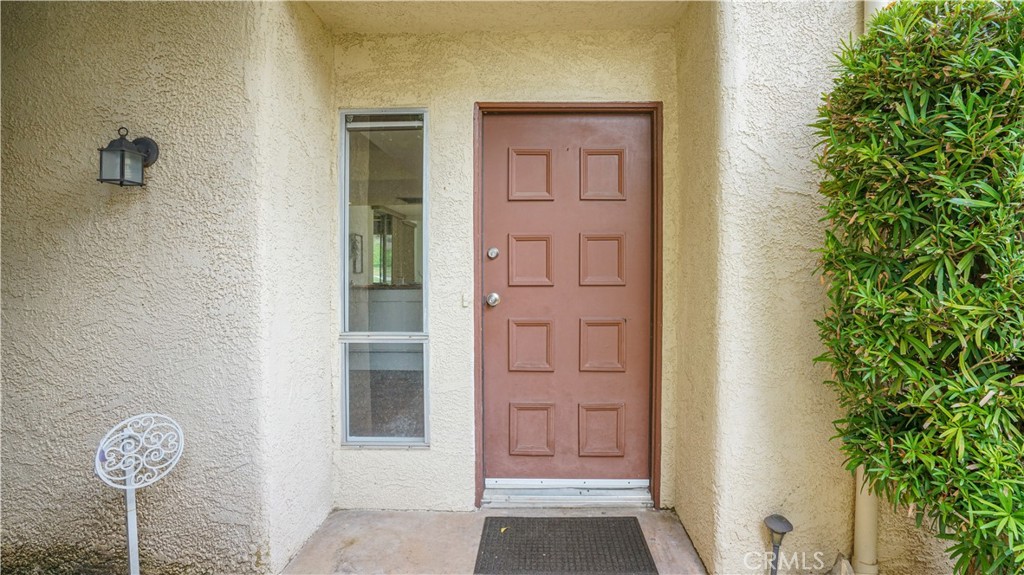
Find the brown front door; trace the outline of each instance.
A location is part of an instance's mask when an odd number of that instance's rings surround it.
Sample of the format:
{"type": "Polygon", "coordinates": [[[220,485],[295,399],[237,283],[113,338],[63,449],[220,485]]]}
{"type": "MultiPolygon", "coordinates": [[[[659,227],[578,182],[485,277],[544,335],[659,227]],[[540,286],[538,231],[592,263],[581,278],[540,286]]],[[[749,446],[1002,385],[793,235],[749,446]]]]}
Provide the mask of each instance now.
{"type": "Polygon", "coordinates": [[[612,113],[484,114],[482,126],[482,295],[496,294],[501,302],[483,307],[484,476],[490,478],[640,479],[650,478],[652,247],[652,120],[650,114],[612,113]]]}

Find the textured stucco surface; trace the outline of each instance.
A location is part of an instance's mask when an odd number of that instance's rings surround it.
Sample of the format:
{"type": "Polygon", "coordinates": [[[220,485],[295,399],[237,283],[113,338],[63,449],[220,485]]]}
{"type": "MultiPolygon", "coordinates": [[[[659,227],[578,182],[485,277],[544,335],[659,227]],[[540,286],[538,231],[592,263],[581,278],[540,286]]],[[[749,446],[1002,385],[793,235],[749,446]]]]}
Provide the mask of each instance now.
{"type": "Polygon", "coordinates": [[[821,383],[827,374],[811,360],[820,352],[813,321],[823,306],[823,291],[814,276],[816,258],[812,251],[821,238],[811,130],[804,126],[813,120],[820,93],[829,86],[831,53],[858,25],[859,5],[846,3],[727,3],[691,6],[695,32],[711,36],[682,44],[682,50],[710,50],[715,60],[699,55],[684,62],[700,62],[695,74],[680,73],[682,108],[694,109],[710,98],[713,118],[690,119],[698,139],[692,144],[698,178],[686,178],[685,196],[700,216],[688,215],[714,239],[713,254],[695,238],[683,247],[712,280],[693,275],[685,285],[705,297],[686,308],[682,347],[693,346],[681,366],[685,392],[695,403],[681,401],[680,460],[680,514],[711,573],[765,572],[765,562],[747,553],[763,554],[769,541],[761,519],[772,513],[784,513],[797,528],[786,540],[786,552],[807,558],[790,571],[829,569],[837,552],[850,553],[853,484],[835,444],[828,442],[838,410],[834,398],[821,383]],[[716,78],[717,87],[686,86],[687,78],[716,78]]]}
{"type": "MultiPolygon", "coordinates": [[[[664,101],[665,105],[665,152],[668,158],[678,157],[675,44],[672,32],[613,31],[514,34],[500,33],[365,35],[341,35],[336,50],[335,85],[336,103],[339,108],[425,107],[429,110],[430,230],[429,246],[430,388],[431,445],[428,450],[340,449],[336,452],[336,506],[344,508],[430,509],[468,510],[473,507],[475,474],[473,364],[473,305],[462,305],[474,299],[473,268],[473,103],[482,101],[664,101]]],[[[679,173],[674,160],[665,163],[665,213],[679,212],[679,173]]],[[[666,298],[666,340],[675,341],[676,302],[666,298]]],[[[675,368],[665,368],[666,405],[673,401],[675,368]]],[[[675,451],[671,436],[666,438],[665,474],[671,476],[675,451]]],[[[673,484],[664,483],[663,503],[671,506],[673,484]]],[[[666,231],[666,246],[678,246],[675,229],[666,231]]],[[[678,266],[667,266],[667,282],[676,283],[671,275],[678,266]]]]}
{"type": "Polygon", "coordinates": [[[334,33],[391,34],[397,32],[411,32],[419,34],[460,33],[485,31],[511,33],[538,32],[560,32],[568,30],[613,30],[638,29],[667,31],[675,27],[685,2],[672,0],[608,2],[603,0],[541,1],[503,0],[480,2],[401,0],[375,1],[351,0],[334,0],[309,3],[334,33]]]}
{"type": "Polygon", "coordinates": [[[678,330],[675,338],[664,342],[664,356],[678,358],[674,363],[677,399],[665,403],[665,410],[674,415],[666,418],[665,435],[674,437],[679,461],[665,481],[676,493],[675,509],[697,548],[705,558],[716,548],[716,490],[717,440],[721,424],[716,416],[718,401],[716,393],[718,378],[717,345],[720,337],[717,318],[719,213],[721,190],[717,152],[721,149],[718,102],[721,97],[718,51],[718,9],[714,3],[693,3],[688,6],[679,25],[677,50],[679,107],[684,110],[697,110],[701,112],[678,114],[680,140],[678,160],[682,176],[679,211],[664,213],[666,229],[679,229],[678,239],[672,247],[677,259],[668,261],[678,269],[678,284],[664,284],[665,298],[679,301],[678,330]]]}
{"type": "Polygon", "coordinates": [[[915,518],[903,509],[895,511],[886,503],[882,501],[879,513],[879,536],[878,559],[881,575],[947,575],[953,573],[953,562],[945,551],[949,543],[933,536],[927,525],[917,528],[915,518]]]}
{"type": "Polygon", "coordinates": [[[255,110],[242,81],[254,15],[247,5],[2,3],[3,359],[3,568],[14,572],[23,560],[45,561],[50,569],[125,571],[123,493],[105,486],[91,474],[95,445],[110,426],[128,415],[153,410],[175,417],[186,432],[186,454],[171,475],[138,495],[143,570],[189,571],[216,565],[223,570],[253,571],[266,553],[260,502],[261,470],[256,432],[259,368],[256,245],[258,216],[253,169],[255,110]],[[147,189],[124,189],[96,183],[97,148],[114,138],[121,124],[160,143],[161,159],[147,171],[147,189]]]}
{"type": "Polygon", "coordinates": [[[259,405],[263,434],[264,500],[270,549],[268,562],[271,572],[278,572],[333,509],[332,418],[334,411],[331,377],[336,335],[332,330],[333,279],[337,273],[335,246],[337,201],[333,139],[336,119],[332,90],[333,40],[319,19],[305,3],[270,3],[258,5],[256,54],[251,58],[251,91],[257,107],[256,172],[258,187],[259,253],[262,380],[259,405]]]}
{"type": "Polygon", "coordinates": [[[161,482],[138,493],[142,567],[146,573],[263,572],[281,567],[330,510],[330,256],[332,222],[322,216],[333,207],[330,94],[330,38],[306,6],[198,3],[4,3],[2,7],[3,345],[3,570],[15,574],[30,564],[47,572],[125,572],[124,495],[92,477],[94,446],[110,426],[129,415],[154,409],[176,418],[186,430],[186,452],[177,468],[161,482]],[[146,189],[123,189],[95,183],[97,148],[112,139],[121,124],[161,145],[161,159],[147,171],[146,189]],[[285,170],[288,161],[310,163],[299,177],[285,170]]]}

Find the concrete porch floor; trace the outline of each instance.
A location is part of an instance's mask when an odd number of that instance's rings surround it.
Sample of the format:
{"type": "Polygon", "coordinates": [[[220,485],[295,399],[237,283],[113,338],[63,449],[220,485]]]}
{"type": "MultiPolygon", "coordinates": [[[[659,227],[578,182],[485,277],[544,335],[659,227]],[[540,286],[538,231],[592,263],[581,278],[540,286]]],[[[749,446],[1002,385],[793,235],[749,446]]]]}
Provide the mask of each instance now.
{"type": "Polygon", "coordinates": [[[474,512],[422,512],[345,510],[333,512],[287,566],[283,573],[299,575],[347,573],[430,574],[473,572],[484,518],[490,516],[539,516],[550,517],[607,516],[637,516],[660,575],[706,575],[706,571],[680,522],[673,512],[642,509],[595,508],[591,509],[485,509],[474,512]]]}

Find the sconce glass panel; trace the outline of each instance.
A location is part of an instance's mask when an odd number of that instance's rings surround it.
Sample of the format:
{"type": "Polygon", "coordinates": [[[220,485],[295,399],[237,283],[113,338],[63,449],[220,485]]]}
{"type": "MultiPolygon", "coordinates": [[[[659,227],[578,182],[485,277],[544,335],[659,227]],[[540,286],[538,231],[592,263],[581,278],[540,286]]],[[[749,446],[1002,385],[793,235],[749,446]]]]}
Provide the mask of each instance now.
{"type": "Polygon", "coordinates": [[[122,179],[121,168],[121,151],[101,151],[101,167],[100,180],[105,181],[118,181],[122,179]]]}
{"type": "Polygon", "coordinates": [[[124,154],[124,174],[123,178],[125,184],[143,183],[143,158],[141,154],[126,151],[124,154]]]}

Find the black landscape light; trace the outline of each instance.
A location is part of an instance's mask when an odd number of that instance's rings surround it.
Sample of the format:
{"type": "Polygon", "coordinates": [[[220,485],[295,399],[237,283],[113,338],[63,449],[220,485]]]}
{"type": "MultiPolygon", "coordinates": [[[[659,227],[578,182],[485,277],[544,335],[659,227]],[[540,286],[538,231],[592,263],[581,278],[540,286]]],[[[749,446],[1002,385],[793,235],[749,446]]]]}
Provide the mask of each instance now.
{"type": "Polygon", "coordinates": [[[771,575],[777,575],[778,565],[778,557],[782,541],[785,535],[793,530],[792,524],[783,516],[777,514],[773,514],[764,519],[764,523],[770,532],[773,549],[771,564],[771,575]]]}

